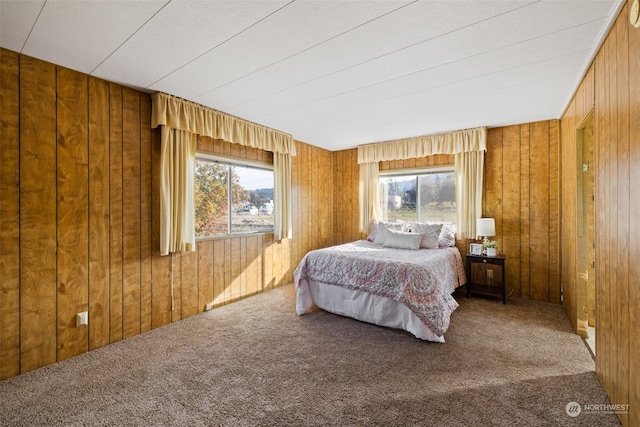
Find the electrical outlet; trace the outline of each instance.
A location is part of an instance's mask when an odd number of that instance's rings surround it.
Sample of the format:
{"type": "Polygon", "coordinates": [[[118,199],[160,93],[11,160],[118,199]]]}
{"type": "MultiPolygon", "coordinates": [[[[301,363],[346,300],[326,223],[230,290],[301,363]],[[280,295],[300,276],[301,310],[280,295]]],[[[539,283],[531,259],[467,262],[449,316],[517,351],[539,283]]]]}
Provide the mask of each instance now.
{"type": "Polygon", "coordinates": [[[493,278],[493,271],[492,269],[488,269],[486,270],[487,276],[487,278],[493,278]]]}
{"type": "Polygon", "coordinates": [[[206,303],[205,307],[205,311],[209,311],[209,310],[213,309],[213,302],[208,302],[210,303],[206,303]]]}
{"type": "Polygon", "coordinates": [[[76,327],[80,327],[86,325],[88,325],[88,312],[84,311],[86,312],[83,312],[77,313],[76,318],[76,327]]]}

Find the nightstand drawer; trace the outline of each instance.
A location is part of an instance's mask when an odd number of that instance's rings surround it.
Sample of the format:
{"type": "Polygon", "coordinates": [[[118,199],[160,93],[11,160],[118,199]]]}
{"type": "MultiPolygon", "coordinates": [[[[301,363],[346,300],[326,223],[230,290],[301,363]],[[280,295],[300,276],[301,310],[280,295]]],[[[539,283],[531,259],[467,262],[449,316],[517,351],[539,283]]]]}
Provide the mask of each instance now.
{"type": "Polygon", "coordinates": [[[466,254],[467,286],[467,295],[468,297],[473,293],[498,296],[502,296],[503,303],[506,303],[505,282],[505,263],[506,257],[502,255],[491,257],[466,254]]]}

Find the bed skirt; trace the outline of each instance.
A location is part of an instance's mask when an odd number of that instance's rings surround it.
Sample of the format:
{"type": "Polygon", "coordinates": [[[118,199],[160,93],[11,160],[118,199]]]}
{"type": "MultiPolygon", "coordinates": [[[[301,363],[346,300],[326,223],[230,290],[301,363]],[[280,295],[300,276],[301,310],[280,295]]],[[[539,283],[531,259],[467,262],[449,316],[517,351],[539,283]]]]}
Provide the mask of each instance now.
{"type": "Polygon", "coordinates": [[[365,322],[387,327],[404,330],[412,334],[419,339],[442,343],[446,341],[443,336],[438,336],[425,325],[408,307],[401,303],[387,298],[371,294],[365,291],[348,289],[337,286],[305,279],[301,279],[297,287],[296,304],[297,315],[308,313],[314,306],[335,314],[353,318],[365,322]]]}

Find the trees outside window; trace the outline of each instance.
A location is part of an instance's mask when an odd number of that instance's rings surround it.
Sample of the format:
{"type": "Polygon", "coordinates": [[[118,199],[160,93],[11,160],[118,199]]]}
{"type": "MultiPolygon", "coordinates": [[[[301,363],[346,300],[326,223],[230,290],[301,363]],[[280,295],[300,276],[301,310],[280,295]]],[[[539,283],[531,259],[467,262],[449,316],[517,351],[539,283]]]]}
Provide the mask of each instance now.
{"type": "Polygon", "coordinates": [[[274,223],[273,194],[273,170],[261,167],[202,158],[197,158],[195,165],[195,224],[197,237],[207,237],[234,234],[264,232],[272,232],[274,223]]]}
{"type": "Polygon", "coordinates": [[[450,171],[427,172],[407,174],[382,175],[379,179],[381,189],[382,213],[384,221],[404,221],[456,223],[455,178],[454,170],[450,171]]]}

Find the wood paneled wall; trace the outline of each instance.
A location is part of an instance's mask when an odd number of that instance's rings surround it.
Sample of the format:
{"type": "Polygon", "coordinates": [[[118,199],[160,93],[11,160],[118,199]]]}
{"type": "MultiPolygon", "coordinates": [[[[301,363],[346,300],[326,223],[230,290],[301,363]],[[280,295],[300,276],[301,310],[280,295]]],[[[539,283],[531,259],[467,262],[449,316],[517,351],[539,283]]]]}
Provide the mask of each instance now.
{"type": "Polygon", "coordinates": [[[577,322],[578,299],[577,294],[577,249],[576,245],[577,239],[577,195],[578,187],[576,170],[577,158],[576,144],[577,140],[576,129],[587,116],[593,108],[594,98],[594,69],[592,65],[579,86],[576,93],[561,120],[561,155],[562,159],[561,184],[561,215],[563,219],[561,230],[562,253],[561,283],[563,294],[563,306],[573,326],[574,330],[578,331],[577,322]]]}
{"type": "MultiPolygon", "coordinates": [[[[204,311],[205,304],[213,302],[215,307],[291,281],[293,271],[306,251],[330,245],[333,237],[332,153],[297,141],[298,154],[292,161],[293,238],[275,242],[272,234],[215,239],[199,241],[196,252],[159,256],[159,131],[150,129],[151,100],[149,95],[0,48],[0,286],[0,380],[148,331],[204,311]],[[89,326],[75,327],[75,314],[86,310],[89,314],[89,326]]],[[[198,150],[237,158],[273,162],[271,153],[201,137],[198,150]]]]}
{"type": "MultiPolygon", "coordinates": [[[[637,261],[640,257],[640,198],[630,183],[640,182],[640,57],[640,30],[630,26],[628,18],[630,4],[626,3],[596,56],[591,68],[579,87],[562,119],[563,151],[563,163],[575,160],[575,127],[593,104],[594,111],[595,223],[596,295],[596,373],[613,404],[628,404],[629,414],[618,414],[623,426],[640,426],[640,319],[640,266],[637,261]]],[[[569,223],[563,233],[563,282],[568,300],[564,307],[570,318],[575,319],[575,265],[570,264],[575,258],[575,227],[569,223]]],[[[563,215],[568,221],[575,217],[575,180],[568,171],[563,177],[563,215]]]]}
{"type": "Polygon", "coordinates": [[[149,330],[152,324],[151,299],[151,158],[150,99],[148,95],[16,53],[1,50],[2,138],[0,184],[2,209],[0,314],[1,326],[0,378],[7,378],[149,330]],[[76,312],[89,311],[89,326],[76,327],[76,312]]]}
{"type": "Polygon", "coordinates": [[[512,296],[556,303],[560,302],[559,206],[559,123],[556,119],[519,125],[489,129],[488,133],[483,196],[483,217],[495,217],[497,234],[494,239],[498,241],[500,251],[506,255],[506,285],[508,293],[513,288],[512,296]]]}
{"type": "Polygon", "coordinates": [[[340,244],[367,238],[367,233],[360,233],[359,228],[359,166],[357,162],[357,149],[348,149],[350,150],[335,151],[332,153],[333,171],[333,186],[335,190],[333,194],[334,218],[334,223],[333,244],[340,244]]]}

